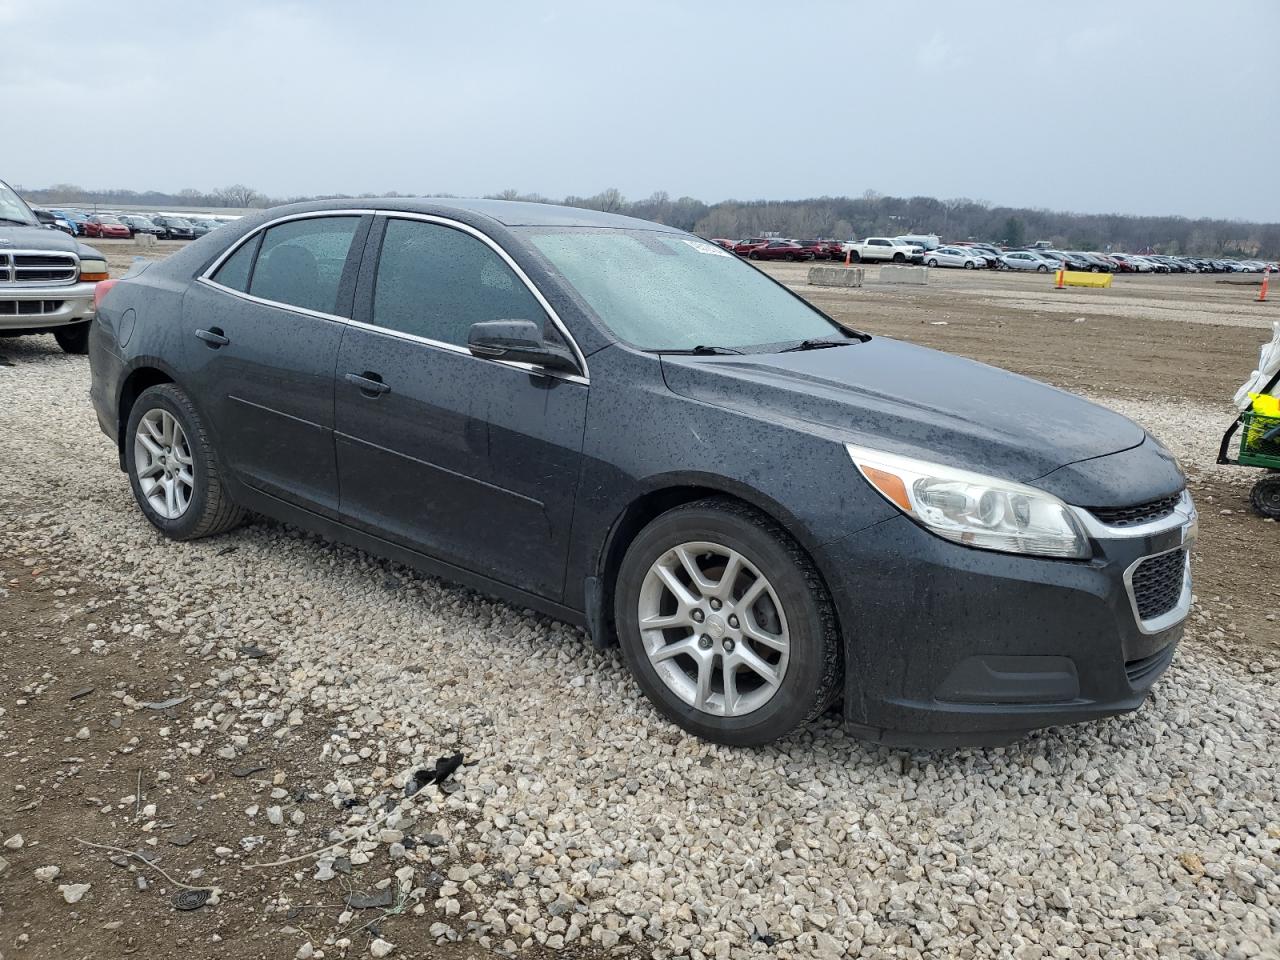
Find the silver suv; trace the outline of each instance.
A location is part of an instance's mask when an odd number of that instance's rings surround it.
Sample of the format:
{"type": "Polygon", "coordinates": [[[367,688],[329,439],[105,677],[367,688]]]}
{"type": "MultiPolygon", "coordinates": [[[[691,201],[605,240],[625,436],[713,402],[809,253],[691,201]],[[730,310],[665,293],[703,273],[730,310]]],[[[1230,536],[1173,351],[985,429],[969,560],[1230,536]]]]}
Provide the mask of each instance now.
{"type": "Polygon", "coordinates": [[[95,311],[94,292],[96,282],[107,279],[107,261],[100,252],[57,230],[43,227],[28,205],[4,182],[0,180],[0,337],[52,332],[63,350],[69,353],[87,353],[88,328],[95,311]]]}

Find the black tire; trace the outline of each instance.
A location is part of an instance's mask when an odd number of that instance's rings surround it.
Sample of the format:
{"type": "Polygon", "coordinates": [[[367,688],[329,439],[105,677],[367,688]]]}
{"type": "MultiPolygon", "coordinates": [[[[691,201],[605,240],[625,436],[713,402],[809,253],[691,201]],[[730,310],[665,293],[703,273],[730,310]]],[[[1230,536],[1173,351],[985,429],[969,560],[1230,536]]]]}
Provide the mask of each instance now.
{"type": "Polygon", "coordinates": [[[758,252],[753,250],[748,253],[748,259],[755,260],[759,260],[758,252]]]}
{"type": "Polygon", "coordinates": [[[1044,264],[1040,264],[1037,268],[1037,272],[1044,273],[1050,272],[1048,266],[1044,264]]]}
{"type": "Polygon", "coordinates": [[[1090,267],[1090,272],[1094,273],[1098,273],[1102,270],[1098,265],[1094,265],[1090,267]]]}
{"type": "Polygon", "coordinates": [[[849,256],[851,263],[856,263],[861,262],[861,257],[858,251],[855,250],[850,252],[849,256]]]}
{"type": "Polygon", "coordinates": [[[54,331],[54,336],[59,346],[66,354],[82,355],[88,353],[88,339],[91,321],[84,322],[58,329],[54,331]]]}
{"type": "Polygon", "coordinates": [[[1280,472],[1272,472],[1259,479],[1252,489],[1250,499],[1251,506],[1255,512],[1261,516],[1280,521],[1280,472]]]}
{"type": "Polygon", "coordinates": [[[843,675],[841,645],[830,597],[810,558],[781,527],[765,515],[738,501],[710,498],[676,508],[655,519],[636,536],[621,563],[615,586],[615,618],[622,652],[633,676],[660,714],[687,731],[712,742],[741,746],[766,744],[784,736],[821,715],[841,694],[843,675]],[[788,665],[776,693],[756,710],[737,717],[721,717],[696,709],[671,690],[657,673],[644,650],[639,625],[640,591],[649,568],[675,545],[698,540],[715,543],[739,552],[770,581],[782,607],[791,639],[788,665]]]}
{"type": "Polygon", "coordinates": [[[231,500],[226,488],[222,467],[202,419],[188,395],[173,383],[167,383],[148,388],[138,397],[130,411],[124,441],[126,468],[135,499],[147,520],[167,537],[177,540],[191,540],[227,532],[243,522],[245,511],[231,500]],[[150,411],[159,408],[165,410],[176,418],[187,438],[192,460],[193,490],[187,510],[176,518],[168,519],[158,514],[142,493],[137,475],[134,440],[143,417],[150,411]]]}
{"type": "Polygon", "coordinates": [[[939,265],[936,259],[930,259],[926,264],[930,267],[935,268],[939,265]]]}
{"type": "Polygon", "coordinates": [[[905,262],[905,256],[900,253],[895,253],[892,259],[894,263],[901,263],[905,262]]]}
{"type": "Polygon", "coordinates": [[[970,270],[975,269],[975,265],[973,261],[966,261],[964,267],[970,270]]]}

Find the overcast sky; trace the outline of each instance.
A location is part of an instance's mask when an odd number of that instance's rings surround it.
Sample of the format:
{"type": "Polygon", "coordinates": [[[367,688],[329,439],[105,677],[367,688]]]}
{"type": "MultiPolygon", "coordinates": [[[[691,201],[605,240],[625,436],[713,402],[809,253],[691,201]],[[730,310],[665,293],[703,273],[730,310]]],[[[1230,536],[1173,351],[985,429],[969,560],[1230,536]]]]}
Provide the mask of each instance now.
{"type": "Polygon", "coordinates": [[[1272,0],[1048,3],[996,0],[964,3],[762,2],[409,2],[82,3],[59,0],[0,0],[0,97],[6,105],[0,144],[0,179],[30,187],[63,182],[103,188],[209,189],[241,181],[271,195],[380,191],[477,195],[511,188],[558,197],[616,187],[631,199],[659,190],[708,200],[882,194],[962,197],[1052,209],[1280,220],[1280,5],[1272,0]]]}

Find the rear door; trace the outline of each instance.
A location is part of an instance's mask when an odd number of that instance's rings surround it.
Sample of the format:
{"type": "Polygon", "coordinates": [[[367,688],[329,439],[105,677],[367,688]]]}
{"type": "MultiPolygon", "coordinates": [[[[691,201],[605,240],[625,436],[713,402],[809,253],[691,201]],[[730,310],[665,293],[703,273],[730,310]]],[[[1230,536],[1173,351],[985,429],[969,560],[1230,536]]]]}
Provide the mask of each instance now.
{"type": "Polygon", "coordinates": [[[568,538],[578,480],[588,390],[585,379],[472,356],[465,346],[471,325],[484,320],[525,319],[540,323],[548,335],[564,339],[546,303],[494,242],[469,227],[439,218],[390,216],[374,225],[361,273],[355,318],[343,336],[337,369],[336,440],[343,522],[501,582],[556,600],[562,597],[568,538]]]}
{"type": "Polygon", "coordinates": [[[253,235],[189,290],[184,301],[183,345],[193,374],[193,392],[213,426],[221,456],[243,482],[273,496],[329,516],[337,516],[338,490],[333,435],[334,372],[339,346],[353,296],[362,242],[372,218],[353,213],[311,216],[286,220],[253,235]]]}

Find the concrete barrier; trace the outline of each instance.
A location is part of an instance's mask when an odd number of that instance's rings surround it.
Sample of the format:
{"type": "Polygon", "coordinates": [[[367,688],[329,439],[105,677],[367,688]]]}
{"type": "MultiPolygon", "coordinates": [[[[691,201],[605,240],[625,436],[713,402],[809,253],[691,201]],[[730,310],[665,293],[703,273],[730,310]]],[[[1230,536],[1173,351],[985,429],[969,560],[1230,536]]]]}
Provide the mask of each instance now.
{"type": "Polygon", "coordinates": [[[837,266],[811,266],[808,273],[808,283],[812,285],[850,287],[862,287],[864,278],[864,270],[860,268],[837,266]]]}
{"type": "Polygon", "coordinates": [[[927,284],[929,268],[925,267],[885,265],[880,268],[879,278],[880,282],[922,285],[927,284]]]}
{"type": "Polygon", "coordinates": [[[157,240],[153,234],[139,232],[135,234],[134,238],[135,246],[141,248],[151,248],[156,246],[157,240]]]}

